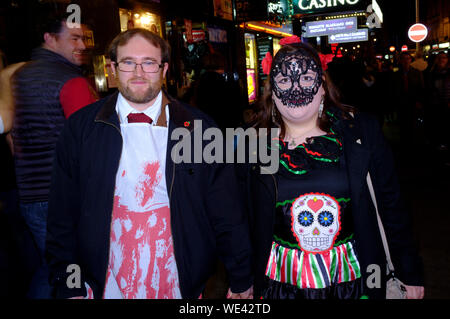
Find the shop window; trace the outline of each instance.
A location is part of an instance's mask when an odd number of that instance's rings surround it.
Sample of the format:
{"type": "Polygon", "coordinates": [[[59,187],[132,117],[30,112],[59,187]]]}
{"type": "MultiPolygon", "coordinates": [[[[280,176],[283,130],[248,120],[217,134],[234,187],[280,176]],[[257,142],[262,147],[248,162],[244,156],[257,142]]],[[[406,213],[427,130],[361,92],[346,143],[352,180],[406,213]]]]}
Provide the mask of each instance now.
{"type": "Polygon", "coordinates": [[[120,21],[121,30],[122,32],[132,28],[143,28],[159,34],[162,38],[161,17],[157,15],[148,11],[135,11],[123,9],[119,9],[120,21]]]}

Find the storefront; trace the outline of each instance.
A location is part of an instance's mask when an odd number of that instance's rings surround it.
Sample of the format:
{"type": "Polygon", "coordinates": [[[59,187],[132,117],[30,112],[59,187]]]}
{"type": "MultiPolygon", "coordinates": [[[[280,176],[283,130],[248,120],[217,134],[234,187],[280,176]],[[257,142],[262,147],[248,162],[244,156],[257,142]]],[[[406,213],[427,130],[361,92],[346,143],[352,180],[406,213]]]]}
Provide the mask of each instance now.
{"type": "Polygon", "coordinates": [[[152,12],[141,9],[134,10],[122,9],[122,7],[119,11],[121,32],[125,31],[132,28],[142,28],[147,29],[162,36],[163,36],[161,25],[161,16],[152,12]]]}
{"type": "MultiPolygon", "coordinates": [[[[116,13],[119,18],[120,28],[120,32],[122,32],[132,28],[143,28],[151,31],[163,36],[164,33],[161,15],[161,8],[155,3],[147,6],[140,3],[124,1],[119,1],[116,13]]],[[[96,88],[99,93],[104,93],[116,88],[117,88],[117,84],[111,70],[111,61],[106,55],[102,54],[93,56],[93,67],[94,71],[96,88]]]]}
{"type": "Polygon", "coordinates": [[[262,62],[268,51],[273,57],[280,47],[279,43],[281,38],[291,36],[293,33],[290,21],[290,9],[288,0],[271,0],[268,4],[268,19],[265,21],[249,21],[241,23],[240,26],[244,31],[245,54],[246,60],[245,62],[247,83],[248,99],[249,104],[255,103],[259,97],[261,97],[264,91],[264,85],[268,75],[263,73],[262,66],[262,62]]]}
{"type": "Polygon", "coordinates": [[[448,53],[450,49],[450,42],[440,42],[442,43],[438,43],[424,46],[423,50],[426,55],[438,54],[441,52],[448,53]]]}
{"type": "MultiPolygon", "coordinates": [[[[248,98],[249,104],[256,102],[257,98],[263,95],[264,83],[267,78],[267,75],[263,73],[262,66],[262,61],[268,51],[273,57],[280,47],[279,43],[282,36],[289,36],[293,34],[285,32],[276,34],[270,33],[266,27],[262,27],[257,31],[248,27],[248,23],[244,27],[246,32],[244,33],[245,41],[246,71],[247,77],[248,98]]],[[[258,23],[258,27],[263,23],[254,22],[250,24],[252,26],[258,23]]]]}

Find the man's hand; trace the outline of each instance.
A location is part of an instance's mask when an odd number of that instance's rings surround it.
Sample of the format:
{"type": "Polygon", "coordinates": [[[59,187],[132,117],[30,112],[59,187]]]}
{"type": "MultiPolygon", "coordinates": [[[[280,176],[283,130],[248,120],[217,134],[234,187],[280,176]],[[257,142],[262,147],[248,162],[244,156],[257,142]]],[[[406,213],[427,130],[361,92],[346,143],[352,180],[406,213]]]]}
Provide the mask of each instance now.
{"type": "Polygon", "coordinates": [[[406,290],[406,298],[409,299],[423,299],[424,297],[424,287],[422,286],[412,286],[404,285],[404,286],[406,290]]]}
{"type": "Polygon", "coordinates": [[[227,299],[253,299],[253,287],[252,285],[249,289],[243,292],[239,293],[233,293],[229,288],[227,295],[227,299]]]}

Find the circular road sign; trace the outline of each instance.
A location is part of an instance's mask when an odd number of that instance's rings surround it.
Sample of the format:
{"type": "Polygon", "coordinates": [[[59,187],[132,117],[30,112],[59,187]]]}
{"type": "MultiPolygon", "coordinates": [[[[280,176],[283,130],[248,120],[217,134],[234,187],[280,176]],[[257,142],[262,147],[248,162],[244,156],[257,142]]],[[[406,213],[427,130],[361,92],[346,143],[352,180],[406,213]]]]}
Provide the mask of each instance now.
{"type": "Polygon", "coordinates": [[[427,37],[428,31],[426,26],[422,24],[418,23],[411,26],[408,31],[408,36],[411,41],[416,42],[420,42],[424,40],[427,37]]]}

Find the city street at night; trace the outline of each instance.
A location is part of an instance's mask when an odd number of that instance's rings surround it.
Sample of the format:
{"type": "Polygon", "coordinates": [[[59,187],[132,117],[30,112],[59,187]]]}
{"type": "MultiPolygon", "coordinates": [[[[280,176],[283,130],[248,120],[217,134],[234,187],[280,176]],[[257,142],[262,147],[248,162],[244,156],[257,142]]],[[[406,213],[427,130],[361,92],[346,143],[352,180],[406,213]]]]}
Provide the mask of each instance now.
{"type": "MultiPolygon", "coordinates": [[[[450,113],[450,0],[1,0],[0,9],[0,298],[8,300],[54,299],[201,299],[202,306],[218,300],[252,299],[269,304],[275,299],[302,299],[450,299],[450,113]],[[386,241],[401,285],[386,293],[384,267],[390,262],[385,253],[386,241]]],[[[201,314],[185,306],[183,314],[201,314]]]]}

